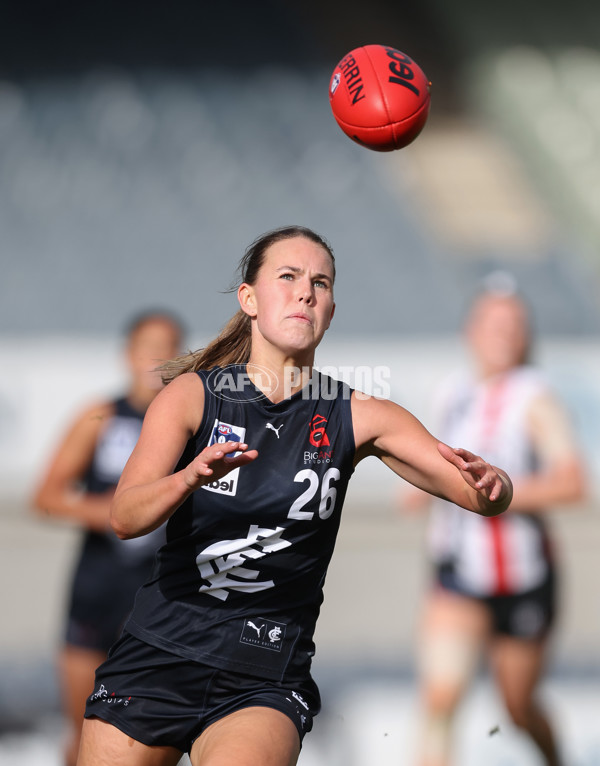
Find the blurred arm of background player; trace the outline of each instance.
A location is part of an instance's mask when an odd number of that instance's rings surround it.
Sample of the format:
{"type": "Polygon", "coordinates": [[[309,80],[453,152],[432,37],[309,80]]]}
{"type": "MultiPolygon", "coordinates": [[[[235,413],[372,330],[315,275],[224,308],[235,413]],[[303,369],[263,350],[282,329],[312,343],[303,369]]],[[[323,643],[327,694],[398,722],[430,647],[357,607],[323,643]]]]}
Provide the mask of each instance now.
{"type": "MultiPolygon", "coordinates": [[[[585,463],[577,445],[571,422],[565,409],[555,396],[546,393],[533,400],[528,413],[528,428],[540,466],[539,470],[526,476],[513,478],[514,493],[512,502],[507,512],[537,513],[550,511],[557,506],[577,504],[583,502],[587,496],[586,473],[585,463]]],[[[429,507],[431,496],[413,487],[405,486],[399,492],[398,503],[403,510],[410,512],[419,511],[429,507]]]]}
{"type": "Polygon", "coordinates": [[[113,487],[102,494],[93,494],[83,491],[81,484],[92,462],[96,446],[105,424],[113,416],[113,409],[110,403],[100,403],[87,408],[73,423],[58,446],[45,474],[33,497],[33,506],[40,514],[74,522],[93,531],[104,532],[110,530],[109,517],[110,504],[114,491],[113,487]]]}

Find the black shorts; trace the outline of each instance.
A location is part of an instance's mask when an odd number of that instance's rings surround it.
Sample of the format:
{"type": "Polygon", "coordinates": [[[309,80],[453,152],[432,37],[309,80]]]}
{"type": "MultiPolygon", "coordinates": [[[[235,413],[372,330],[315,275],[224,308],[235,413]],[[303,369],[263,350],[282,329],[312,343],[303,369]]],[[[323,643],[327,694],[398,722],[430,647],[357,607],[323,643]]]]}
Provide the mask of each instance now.
{"type": "Polygon", "coordinates": [[[111,555],[108,546],[98,551],[87,546],[75,569],[69,602],[65,632],[65,642],[71,645],[88,649],[101,651],[106,653],[119,637],[125,622],[133,607],[137,591],[150,575],[154,561],[153,557],[129,565],[111,555]]]}
{"type": "Polygon", "coordinates": [[[493,596],[477,596],[460,588],[450,567],[444,565],[437,569],[437,582],[442,587],[482,603],[488,607],[491,616],[493,633],[528,640],[538,640],[544,638],[549,632],[555,620],[557,595],[555,571],[551,568],[547,577],[541,585],[531,590],[513,594],[493,596]]]}
{"type": "Polygon", "coordinates": [[[97,669],[94,691],[87,701],[85,718],[98,717],[113,725],[134,739],[150,746],[170,746],[189,753],[193,743],[209,725],[233,712],[249,707],[266,707],[278,710],[288,716],[296,726],[301,742],[305,734],[312,729],[313,716],[320,711],[320,698],[317,686],[310,676],[297,683],[290,684],[269,681],[196,663],[154,647],[125,632],[109,653],[109,658],[97,669]]]}

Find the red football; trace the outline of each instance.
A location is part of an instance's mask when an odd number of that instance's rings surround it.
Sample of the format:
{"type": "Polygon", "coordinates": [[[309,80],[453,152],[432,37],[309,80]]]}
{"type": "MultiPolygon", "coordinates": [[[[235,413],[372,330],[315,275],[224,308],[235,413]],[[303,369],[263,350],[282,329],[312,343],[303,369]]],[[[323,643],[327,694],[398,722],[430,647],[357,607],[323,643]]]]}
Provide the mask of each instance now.
{"type": "Polygon", "coordinates": [[[420,67],[407,55],[392,47],[374,44],[356,48],[343,57],[332,73],[329,90],[330,103],[335,119],[345,134],[361,145],[377,151],[390,151],[405,147],[416,138],[424,126],[429,112],[431,84],[420,67]]]}

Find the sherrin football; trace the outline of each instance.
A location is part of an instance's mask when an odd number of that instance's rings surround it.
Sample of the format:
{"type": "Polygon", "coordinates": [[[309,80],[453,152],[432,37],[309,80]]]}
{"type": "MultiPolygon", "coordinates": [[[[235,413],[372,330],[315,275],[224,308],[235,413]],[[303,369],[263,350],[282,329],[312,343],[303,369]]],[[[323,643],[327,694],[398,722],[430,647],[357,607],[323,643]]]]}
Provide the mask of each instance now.
{"type": "Polygon", "coordinates": [[[330,79],[329,92],[330,103],[335,119],[344,133],[357,143],[370,149],[383,152],[400,149],[408,145],[419,135],[425,124],[429,113],[431,84],[420,66],[406,54],[390,46],[373,44],[356,48],[343,57],[334,70],[330,79]]]}

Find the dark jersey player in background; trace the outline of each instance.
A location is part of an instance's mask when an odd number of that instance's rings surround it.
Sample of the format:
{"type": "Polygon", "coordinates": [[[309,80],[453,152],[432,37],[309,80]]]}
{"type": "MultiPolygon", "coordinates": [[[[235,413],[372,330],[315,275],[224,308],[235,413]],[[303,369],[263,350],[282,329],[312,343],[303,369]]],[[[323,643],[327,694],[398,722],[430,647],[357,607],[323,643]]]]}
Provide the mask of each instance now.
{"type": "Polygon", "coordinates": [[[507,509],[513,490],[507,475],[468,452],[439,443],[413,416],[393,402],[367,397],[313,370],[314,353],[333,316],[334,258],[328,243],[309,229],[290,227],[269,232],[251,244],[241,264],[240,309],[216,340],[204,350],[175,361],[165,372],[170,382],[150,405],[140,438],[124,470],[111,507],[112,526],[124,540],[145,535],[168,521],[166,544],[160,549],[153,575],[140,590],[122,637],[97,672],[95,689],[88,701],[78,762],[80,766],[175,766],[183,752],[189,752],[193,766],[291,766],[297,762],[302,739],[319,709],[319,693],[310,674],[314,626],[319,613],[326,570],[332,554],[346,487],[355,465],[370,454],[378,457],[404,479],[477,513],[493,516],[507,509]]]}
{"type": "Polygon", "coordinates": [[[145,410],[163,385],[155,367],[180,351],[181,328],[175,319],[165,314],[152,312],[141,315],[131,322],[127,335],[126,361],[130,375],[129,391],[122,398],[93,405],[80,414],[60,444],[34,497],[34,507],[45,514],[77,523],[85,530],[70,589],[64,643],[60,657],[60,672],[64,707],[71,729],[65,756],[67,766],[75,766],[85,701],[93,686],[95,669],[105,658],[110,647],[118,638],[138,588],[148,577],[157,549],[164,540],[164,530],[159,529],[146,537],[128,541],[119,540],[110,527],[109,518],[110,503],[122,470],[139,437],[145,410]]]}

